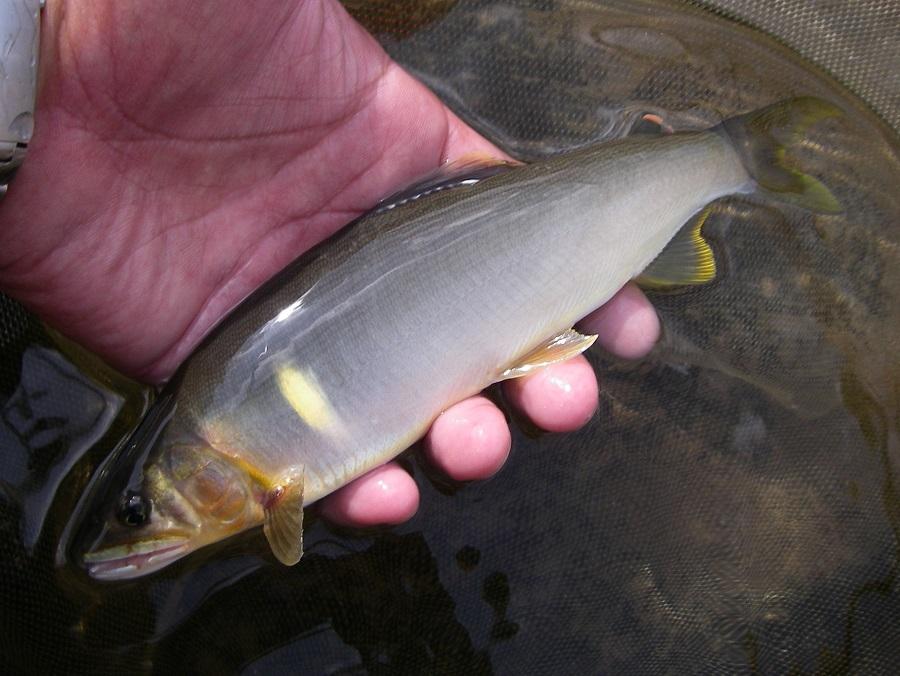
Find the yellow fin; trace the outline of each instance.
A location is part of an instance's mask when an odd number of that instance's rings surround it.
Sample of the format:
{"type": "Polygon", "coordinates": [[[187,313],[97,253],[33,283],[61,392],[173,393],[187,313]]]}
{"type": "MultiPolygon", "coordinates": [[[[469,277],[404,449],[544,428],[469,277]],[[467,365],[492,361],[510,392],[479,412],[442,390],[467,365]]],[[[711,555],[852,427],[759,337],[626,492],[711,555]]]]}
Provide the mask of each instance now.
{"type": "Polygon", "coordinates": [[[518,363],[502,372],[498,380],[502,380],[520,377],[551,364],[565,360],[580,354],[591,346],[598,337],[594,335],[583,335],[573,329],[568,329],[552,338],[542,345],[526,354],[518,363]]]}
{"type": "Polygon", "coordinates": [[[278,386],[282,395],[299,417],[310,427],[317,430],[321,430],[333,424],[335,417],[334,412],[327,397],[318,382],[314,374],[308,371],[304,372],[291,365],[283,365],[278,368],[276,375],[278,386]]]}
{"type": "Polygon", "coordinates": [[[301,469],[288,474],[276,485],[268,493],[264,507],[265,515],[263,530],[275,557],[282,563],[289,566],[296,564],[301,559],[303,551],[302,542],[303,508],[303,474],[301,469]]]}
{"type": "Polygon", "coordinates": [[[447,176],[452,176],[469,171],[477,170],[488,167],[497,166],[512,168],[525,165],[521,161],[513,159],[503,159],[484,151],[472,151],[461,155],[454,160],[446,162],[440,169],[447,176]]]}
{"type": "Polygon", "coordinates": [[[705,284],[716,277],[716,263],[712,250],[702,235],[701,230],[711,211],[711,207],[707,207],[699,215],[680,230],[666,247],[635,281],[644,288],[663,289],[677,286],[705,284]]]}

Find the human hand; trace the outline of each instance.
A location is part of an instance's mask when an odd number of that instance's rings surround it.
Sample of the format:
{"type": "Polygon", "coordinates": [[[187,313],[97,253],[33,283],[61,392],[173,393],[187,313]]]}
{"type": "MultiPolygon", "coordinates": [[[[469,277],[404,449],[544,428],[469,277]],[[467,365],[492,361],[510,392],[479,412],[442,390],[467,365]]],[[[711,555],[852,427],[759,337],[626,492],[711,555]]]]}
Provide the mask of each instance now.
{"type": "MultiPolygon", "coordinates": [[[[36,132],[26,160],[0,208],[0,286],[48,321],[129,374],[152,382],[167,379],[217,321],[272,274],[387,195],[447,161],[476,150],[503,157],[387,57],[375,41],[332,0],[240,3],[155,1],[127,3],[97,0],[90,3],[48,2],[42,33],[41,86],[37,105],[36,132]]],[[[481,396],[448,408],[426,436],[425,454],[438,468],[457,480],[483,479],[498,470],[509,452],[510,434],[502,413],[481,396]]],[[[504,385],[509,400],[540,426],[557,432],[576,428],[588,420],[597,406],[597,381],[585,359],[580,357],[504,385]]],[[[364,476],[321,502],[321,512],[333,522],[356,525],[399,522],[413,515],[419,499],[416,485],[395,463],[364,476]]],[[[656,313],[636,287],[629,285],[581,326],[612,352],[631,358],[647,353],[659,335],[656,313]]]]}

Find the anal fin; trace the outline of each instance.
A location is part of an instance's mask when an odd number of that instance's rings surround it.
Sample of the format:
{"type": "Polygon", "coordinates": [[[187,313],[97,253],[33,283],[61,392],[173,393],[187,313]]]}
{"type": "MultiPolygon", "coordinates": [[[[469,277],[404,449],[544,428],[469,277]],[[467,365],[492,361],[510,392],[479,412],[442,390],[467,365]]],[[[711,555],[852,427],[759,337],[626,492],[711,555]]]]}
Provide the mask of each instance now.
{"type": "Polygon", "coordinates": [[[295,565],[301,559],[303,551],[302,542],[303,512],[303,471],[296,471],[287,474],[282,480],[269,491],[264,507],[265,519],[263,526],[264,533],[276,558],[282,563],[289,566],[295,565]]]}
{"type": "Polygon", "coordinates": [[[714,279],[716,275],[716,263],[712,250],[700,232],[711,211],[712,207],[707,207],[678,232],[666,247],[635,280],[642,288],[661,289],[679,286],[704,284],[714,279]]]}
{"type": "Polygon", "coordinates": [[[503,371],[497,380],[502,380],[520,377],[551,364],[566,360],[579,354],[588,349],[597,340],[597,335],[584,335],[573,329],[568,329],[552,338],[542,345],[526,354],[513,366],[503,371]]]}

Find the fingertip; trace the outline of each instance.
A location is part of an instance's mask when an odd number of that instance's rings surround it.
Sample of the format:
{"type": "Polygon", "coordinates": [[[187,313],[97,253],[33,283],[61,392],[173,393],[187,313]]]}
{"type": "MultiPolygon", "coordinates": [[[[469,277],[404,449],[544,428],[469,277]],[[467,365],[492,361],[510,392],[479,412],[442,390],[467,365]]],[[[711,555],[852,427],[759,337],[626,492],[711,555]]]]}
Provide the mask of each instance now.
{"type": "Polygon", "coordinates": [[[638,359],[647,355],[659,339],[661,330],[659,318],[655,309],[642,291],[632,281],[625,286],[606,304],[586,317],[579,325],[583,332],[597,333],[598,343],[608,351],[624,359],[638,359]]]}
{"type": "Polygon", "coordinates": [[[582,355],[572,359],[549,366],[529,376],[506,382],[505,388],[508,399],[537,425],[547,431],[558,432],[572,431],[581,427],[592,417],[598,406],[599,387],[594,370],[582,355]]]}
{"type": "Polygon", "coordinates": [[[408,520],[417,512],[419,501],[419,491],[412,477],[394,461],[373,470],[319,501],[319,513],[327,520],[338,525],[357,527],[367,527],[379,525],[395,525],[408,520]]]}
{"type": "Polygon", "coordinates": [[[438,469],[454,480],[465,481],[488,478],[500,469],[509,455],[511,440],[509,428],[501,411],[484,396],[476,396],[458,403],[444,411],[436,420],[426,436],[424,448],[426,457],[438,469]]]}

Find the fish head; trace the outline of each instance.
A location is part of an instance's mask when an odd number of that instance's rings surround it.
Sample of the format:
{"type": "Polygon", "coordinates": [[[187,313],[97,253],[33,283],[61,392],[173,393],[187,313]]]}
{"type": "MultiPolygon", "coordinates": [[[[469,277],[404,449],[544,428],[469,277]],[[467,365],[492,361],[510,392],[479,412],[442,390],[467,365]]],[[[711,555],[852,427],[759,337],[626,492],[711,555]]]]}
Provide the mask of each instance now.
{"type": "Polygon", "coordinates": [[[140,480],[106,499],[99,530],[82,556],[88,574],[95,579],[122,580],[143,576],[157,571],[195,550],[262,523],[264,515],[260,487],[240,462],[199,441],[195,443],[165,444],[144,467],[140,480]]]}

